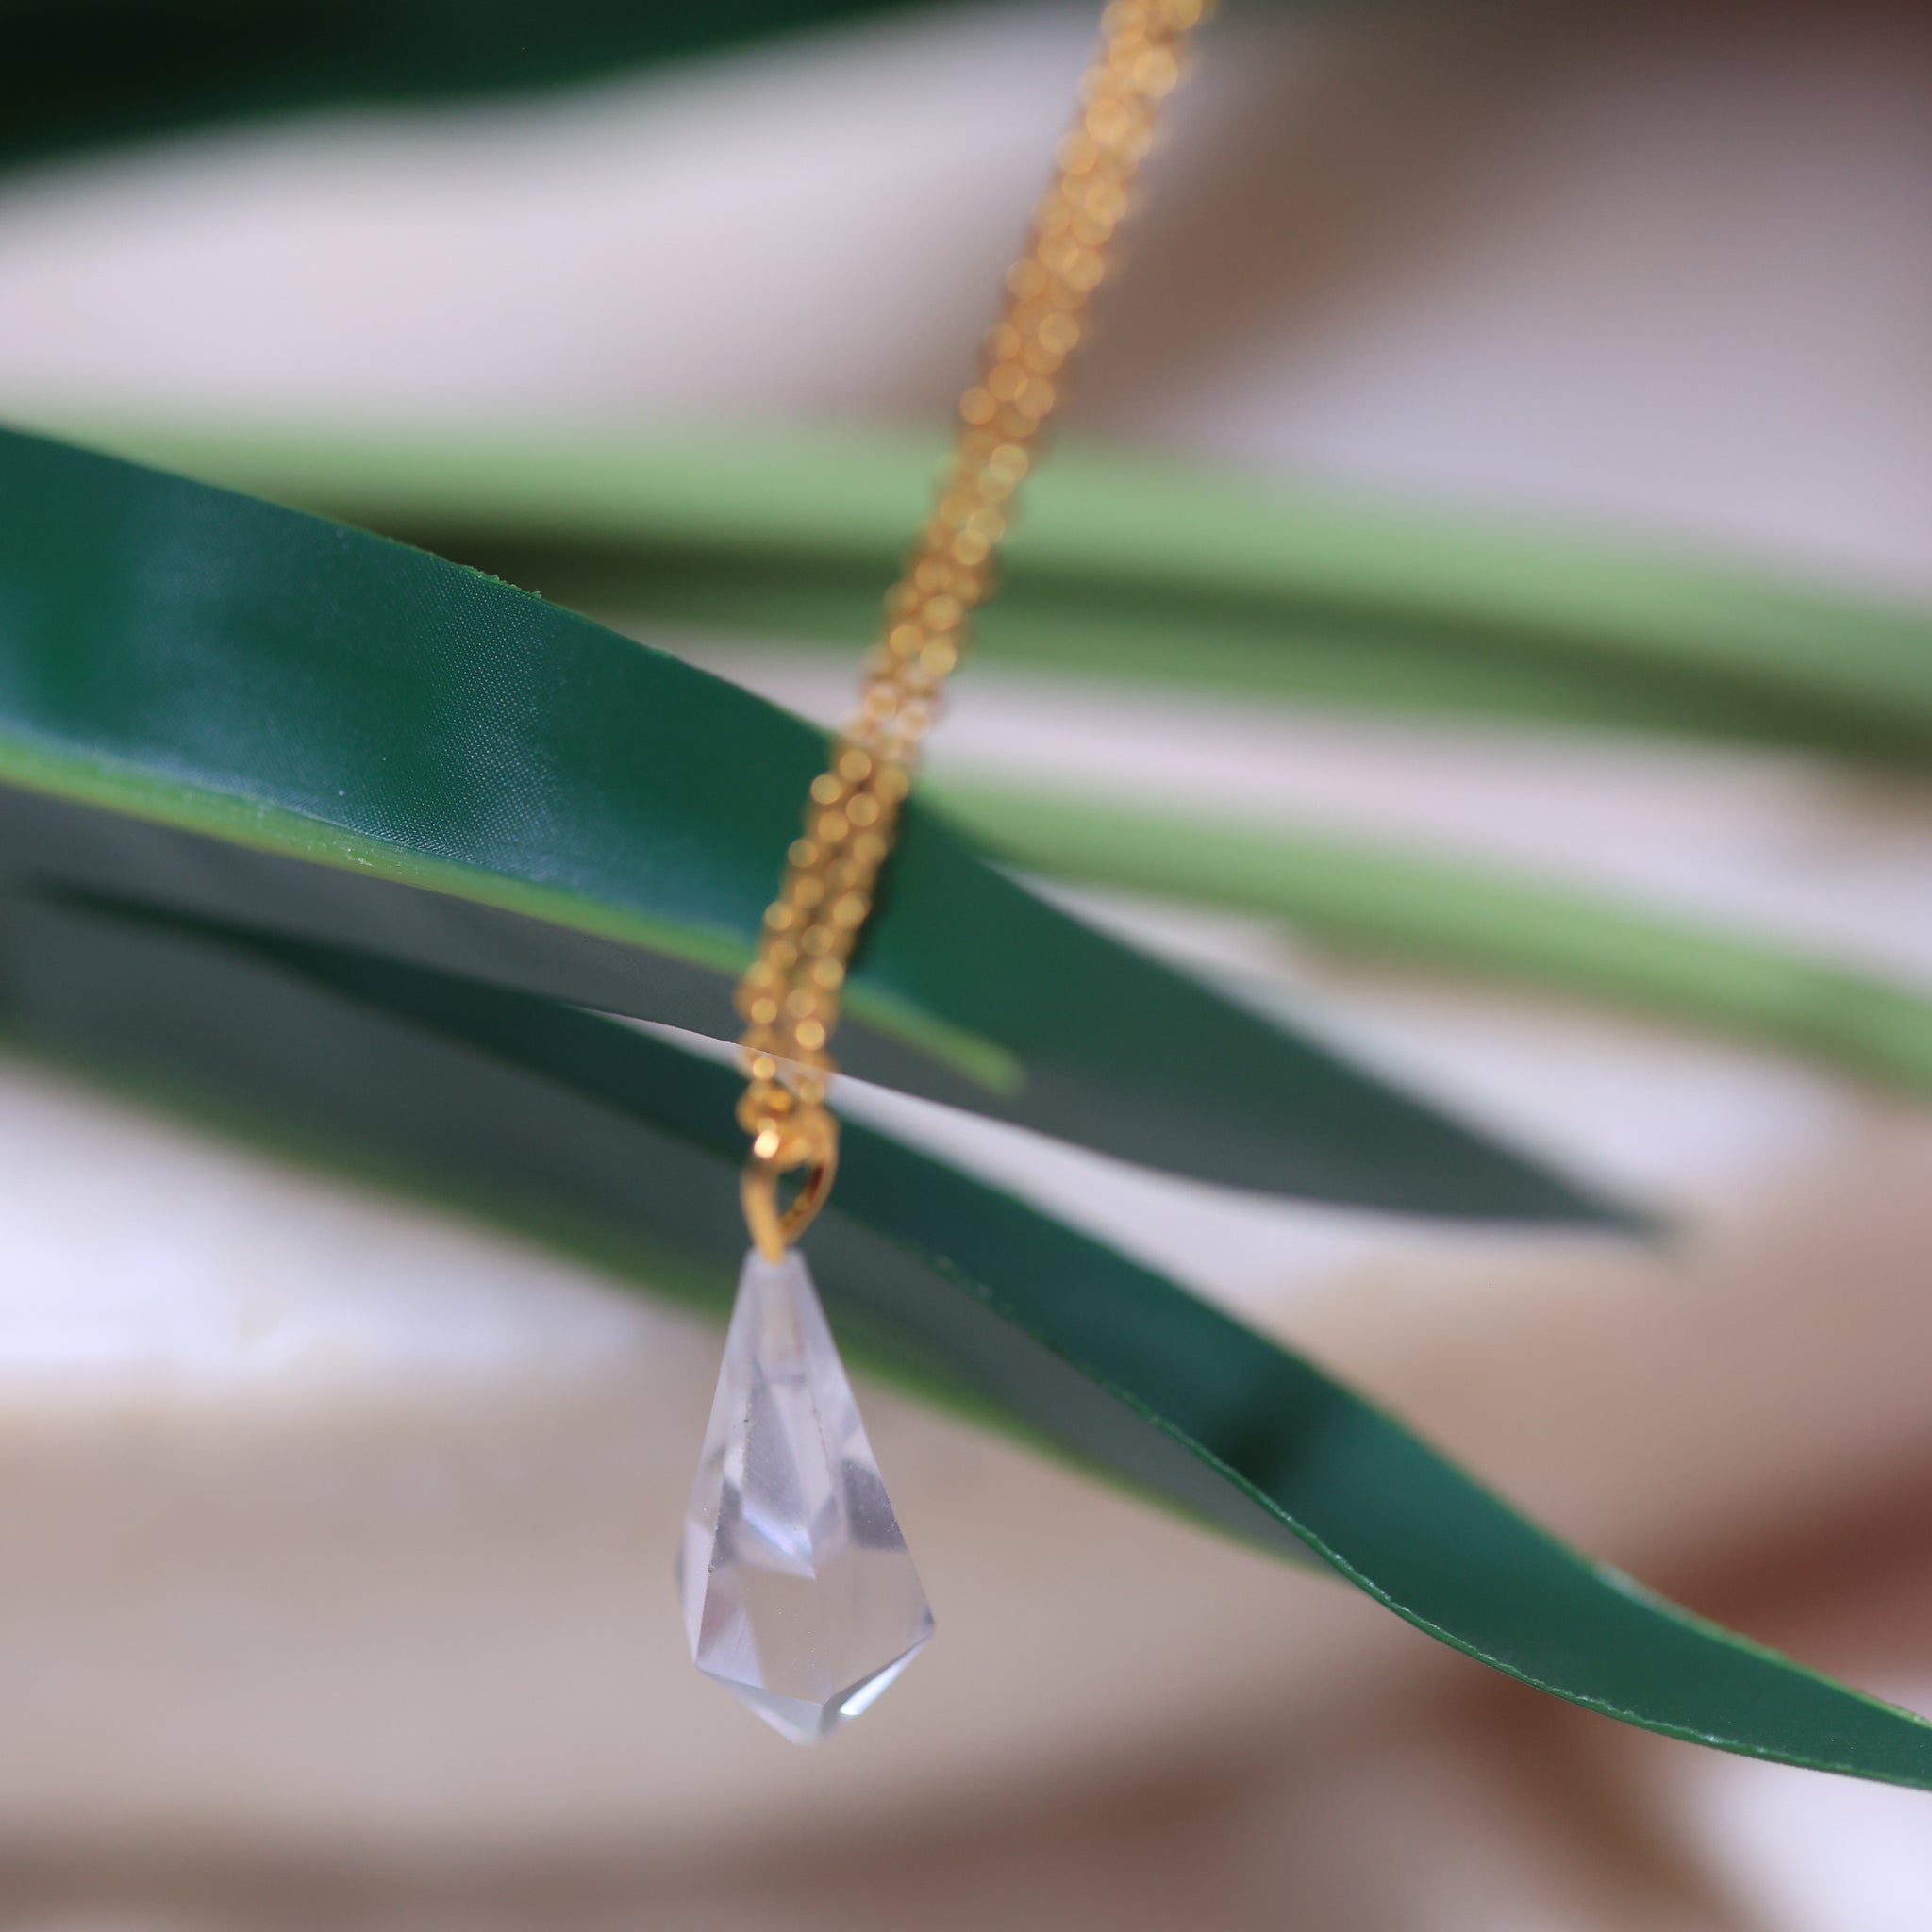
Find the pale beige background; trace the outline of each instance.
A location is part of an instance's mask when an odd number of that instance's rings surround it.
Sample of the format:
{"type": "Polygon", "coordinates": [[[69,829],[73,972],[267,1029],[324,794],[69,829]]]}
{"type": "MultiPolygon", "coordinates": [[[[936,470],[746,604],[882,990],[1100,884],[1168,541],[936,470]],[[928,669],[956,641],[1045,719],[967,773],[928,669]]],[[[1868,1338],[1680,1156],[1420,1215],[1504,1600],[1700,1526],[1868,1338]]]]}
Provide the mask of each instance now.
{"type": "MultiPolygon", "coordinates": [[[[1284,1572],[874,1392],[874,1435],[941,1619],[933,1651],[831,1752],[792,1754],[689,1673],[664,1572],[715,1364],[716,1335],[498,1239],[198,1138],[36,1071],[0,1074],[0,1862],[20,1923],[650,1924],[1191,1924],[1378,1928],[1919,1926],[1932,1882],[1927,1801],[1695,1754],[1549,1707],[1451,1657],[1335,1584],[1284,1572]]],[[[1908,9],[1449,10],[1307,28],[1251,4],[1216,27],[1080,396],[1081,427],[1250,464],[1715,541],[1854,581],[1931,590],[1931,42],[1908,9]]],[[[0,189],[0,402],[32,420],[192,411],[628,422],[934,415],[946,405],[1087,41],[1084,12],[1027,6],[932,15],[593,91],[539,108],[319,121],[48,170],[0,189]]],[[[1923,1111],[1779,1058],[1528,999],[1349,971],[1248,924],[1098,905],[1156,942],[1284,987],[1314,1020],[1501,1127],[1692,1216],[1699,1240],[1670,1265],[1591,1245],[1462,1236],[1216,1197],[924,1115],[916,1124],[1136,1244],[1377,1392],[1563,1532],[1708,1608],[1901,1698],[1932,1703],[1924,1542],[1932,1333],[1924,1307],[1932,1134],[1923,1111]]],[[[940,755],[1476,849],[1932,979],[1932,837],[1924,804],[1785,758],[1708,757],[1087,695],[975,669],[940,755]]],[[[810,658],[783,674],[792,703],[830,705],[843,668],[810,658]]],[[[720,669],[770,676],[765,658],[713,648],[720,669]]]]}

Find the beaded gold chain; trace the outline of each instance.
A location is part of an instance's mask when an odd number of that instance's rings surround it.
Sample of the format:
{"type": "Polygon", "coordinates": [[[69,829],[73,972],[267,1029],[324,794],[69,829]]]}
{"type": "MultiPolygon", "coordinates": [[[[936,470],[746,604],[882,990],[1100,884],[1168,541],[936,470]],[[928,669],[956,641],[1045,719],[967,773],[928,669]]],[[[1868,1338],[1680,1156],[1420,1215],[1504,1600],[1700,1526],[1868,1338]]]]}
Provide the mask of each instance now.
{"type": "Polygon", "coordinates": [[[1101,50],[1080,83],[1080,112],[1056,150],[1056,178],[1035,209],[1027,248],[1007,275],[1004,310],[986,341],[980,379],[959,399],[956,450],[936,504],[886,601],[882,638],[865,659],[858,708],[833,741],[827,769],[812,782],[803,833],[791,846],[780,893],[765,912],[758,955],[738,987],[741,1063],[748,1084],[737,1111],[753,1143],[741,1188],[747,1224],[758,1249],[776,1261],[823,1205],[836,1168],[839,1131],[825,1097],[834,1064],[829,1049],[851,955],[868,917],[921,743],[936,720],[942,688],[968,646],[971,613],[991,594],[994,556],[1008,525],[1012,497],[1034,463],[1043,428],[1063,396],[1065,367],[1088,331],[1086,310],[1104,275],[1138,169],[1152,142],[1160,103],[1180,79],[1186,42],[1213,0],[1112,0],[1103,14],[1101,50]],[[803,1182],[789,1208],[779,1208],[779,1177],[803,1169],[803,1182]]]}

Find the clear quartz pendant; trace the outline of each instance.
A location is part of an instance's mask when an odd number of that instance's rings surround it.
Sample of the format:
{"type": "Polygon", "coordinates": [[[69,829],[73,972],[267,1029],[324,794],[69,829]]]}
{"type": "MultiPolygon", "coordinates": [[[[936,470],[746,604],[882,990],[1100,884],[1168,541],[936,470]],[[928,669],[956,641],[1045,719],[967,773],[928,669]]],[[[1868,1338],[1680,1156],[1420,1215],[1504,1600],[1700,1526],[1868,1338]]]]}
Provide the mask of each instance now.
{"type": "Polygon", "coordinates": [[[872,1705],[933,1633],[933,1619],[864,1431],[853,1393],[805,1262],[794,1249],[774,1264],[753,1249],[744,1260],[701,1460],[686,1516],[678,1565],[679,1590],[694,1661],[791,1740],[814,1743],[872,1705]]]}

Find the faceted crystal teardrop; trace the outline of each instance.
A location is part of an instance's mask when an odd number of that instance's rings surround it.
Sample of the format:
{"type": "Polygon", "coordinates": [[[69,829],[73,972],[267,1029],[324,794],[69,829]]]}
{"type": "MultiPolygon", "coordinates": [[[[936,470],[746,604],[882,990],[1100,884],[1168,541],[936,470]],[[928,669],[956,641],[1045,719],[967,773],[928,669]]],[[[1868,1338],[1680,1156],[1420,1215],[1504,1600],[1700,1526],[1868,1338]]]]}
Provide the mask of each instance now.
{"type": "Polygon", "coordinates": [[[803,1257],[794,1250],[774,1264],[753,1250],[744,1262],[701,1460],[686,1517],[677,1574],[694,1661],[794,1741],[814,1742],[872,1704],[932,1634],[933,1620],[867,1440],[850,1387],[803,1257]]]}

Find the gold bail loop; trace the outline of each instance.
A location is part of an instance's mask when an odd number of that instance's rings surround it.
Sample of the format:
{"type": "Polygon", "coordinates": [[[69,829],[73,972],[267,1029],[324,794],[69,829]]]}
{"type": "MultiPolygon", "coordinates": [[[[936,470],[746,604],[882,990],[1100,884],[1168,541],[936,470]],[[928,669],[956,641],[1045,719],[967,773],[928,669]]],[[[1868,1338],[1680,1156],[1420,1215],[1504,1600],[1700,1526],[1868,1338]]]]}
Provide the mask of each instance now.
{"type": "Polygon", "coordinates": [[[779,1136],[770,1127],[758,1134],[741,1179],[741,1203],[748,1230],[758,1253],[769,1261],[777,1262],[815,1219],[831,1188],[838,1165],[838,1130],[836,1118],[822,1108],[809,1118],[813,1146],[782,1164],[777,1150],[779,1136]],[[789,1206],[781,1209],[777,1199],[780,1175],[793,1168],[804,1168],[804,1180],[789,1206]]]}

